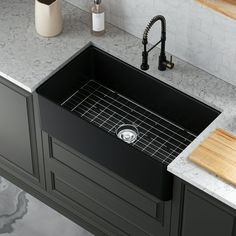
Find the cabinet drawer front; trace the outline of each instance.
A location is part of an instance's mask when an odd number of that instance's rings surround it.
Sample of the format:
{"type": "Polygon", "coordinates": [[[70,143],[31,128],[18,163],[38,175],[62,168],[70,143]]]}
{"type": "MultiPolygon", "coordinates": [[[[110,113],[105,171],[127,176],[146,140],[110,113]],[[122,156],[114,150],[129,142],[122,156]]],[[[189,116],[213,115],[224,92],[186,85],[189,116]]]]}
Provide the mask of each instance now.
{"type": "Polygon", "coordinates": [[[128,186],[122,183],[118,180],[111,176],[89,163],[81,156],[76,155],[70,151],[65,148],[58,140],[52,139],[51,146],[51,157],[65,164],[76,171],[86,176],[97,184],[101,185],[109,191],[133,205],[151,216],[156,218],[160,221],[162,221],[163,213],[163,202],[160,201],[158,202],[148,198],[136,191],[132,189],[128,186]]]}
{"type": "MultiPolygon", "coordinates": [[[[81,212],[81,207],[86,210],[90,212],[90,220],[96,222],[96,225],[102,224],[103,229],[105,229],[105,235],[114,236],[126,236],[130,235],[141,236],[148,236],[144,232],[140,232],[140,230],[133,226],[103,207],[102,205],[98,205],[95,201],[91,200],[88,196],[84,194],[77,189],[73,187],[63,179],[59,176],[53,172],[50,172],[53,186],[52,190],[50,190],[52,194],[56,196],[57,198],[62,199],[64,203],[72,207],[77,211],[81,212]],[[97,218],[100,220],[97,222],[97,218]]],[[[98,229],[101,229],[100,225],[98,229]]]]}
{"type": "Polygon", "coordinates": [[[115,225],[123,230],[130,230],[130,232],[134,232],[134,228],[137,232],[130,235],[161,235],[162,231],[162,224],[155,219],[149,216],[142,211],[110,192],[86,177],[81,175],[57,162],[55,160],[51,160],[49,164],[52,175],[51,182],[52,190],[62,193],[66,198],[71,199],[78,204],[82,205],[91,211],[115,225]],[[130,227],[133,229],[126,229],[130,227]]]}

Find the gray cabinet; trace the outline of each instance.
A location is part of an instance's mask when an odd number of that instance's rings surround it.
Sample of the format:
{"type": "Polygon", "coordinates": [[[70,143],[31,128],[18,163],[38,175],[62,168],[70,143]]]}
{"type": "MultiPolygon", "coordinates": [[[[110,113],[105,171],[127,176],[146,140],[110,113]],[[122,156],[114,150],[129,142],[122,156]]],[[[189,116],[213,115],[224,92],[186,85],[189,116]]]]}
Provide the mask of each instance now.
{"type": "Polygon", "coordinates": [[[173,197],[171,201],[162,201],[149,194],[100,165],[81,153],[74,150],[41,130],[40,126],[37,99],[37,94],[31,94],[0,78],[0,175],[10,176],[13,182],[20,185],[33,195],[39,198],[49,205],[57,209],[71,219],[82,224],[97,235],[122,236],[126,235],[143,236],[212,236],[236,236],[236,211],[199,190],[177,178],[174,179],[173,197]],[[44,180],[44,171],[47,176],[44,180]]]}
{"type": "Polygon", "coordinates": [[[223,209],[218,205],[214,204],[214,202],[205,199],[195,192],[188,188],[186,188],[185,195],[184,203],[182,231],[182,236],[207,236],[211,235],[218,236],[232,236],[232,231],[234,224],[234,215],[230,214],[227,210],[223,209]]]}
{"type": "Polygon", "coordinates": [[[175,191],[174,201],[178,198],[178,204],[176,202],[172,212],[172,222],[175,222],[174,227],[172,224],[172,232],[171,236],[208,236],[212,235],[217,236],[236,236],[236,211],[219,201],[198,189],[179,180],[175,181],[178,186],[177,191],[175,191]]]}
{"type": "Polygon", "coordinates": [[[35,122],[34,110],[32,94],[26,92],[15,86],[8,83],[0,78],[0,168],[10,173],[19,178],[24,179],[27,181],[31,181],[36,184],[39,185],[43,175],[40,171],[36,137],[35,122]]]}

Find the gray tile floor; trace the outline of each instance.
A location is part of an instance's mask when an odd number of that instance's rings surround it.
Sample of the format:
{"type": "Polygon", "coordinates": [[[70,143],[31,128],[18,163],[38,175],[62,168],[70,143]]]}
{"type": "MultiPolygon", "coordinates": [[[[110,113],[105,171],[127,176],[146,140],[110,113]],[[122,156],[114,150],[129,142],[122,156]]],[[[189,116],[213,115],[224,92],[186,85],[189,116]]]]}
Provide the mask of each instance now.
{"type": "Polygon", "coordinates": [[[38,200],[29,194],[20,189],[16,186],[0,176],[0,235],[3,236],[61,236],[59,235],[68,236],[92,236],[92,234],[87,231],[74,223],[43,203],[38,200]]]}

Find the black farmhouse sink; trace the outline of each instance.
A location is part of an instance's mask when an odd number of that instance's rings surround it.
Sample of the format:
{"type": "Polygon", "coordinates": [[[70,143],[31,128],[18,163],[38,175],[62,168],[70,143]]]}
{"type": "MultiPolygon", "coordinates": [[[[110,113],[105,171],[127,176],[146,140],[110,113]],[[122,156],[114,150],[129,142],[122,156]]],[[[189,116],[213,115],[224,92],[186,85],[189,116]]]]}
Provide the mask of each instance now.
{"type": "Polygon", "coordinates": [[[119,175],[123,178],[162,200],[171,200],[172,186],[172,175],[167,172],[167,165],[187,147],[220,113],[220,112],[175,89],[97,48],[90,46],[74,57],[42,85],[38,89],[42,129],[50,135],[65,143],[84,155],[119,175]]]}

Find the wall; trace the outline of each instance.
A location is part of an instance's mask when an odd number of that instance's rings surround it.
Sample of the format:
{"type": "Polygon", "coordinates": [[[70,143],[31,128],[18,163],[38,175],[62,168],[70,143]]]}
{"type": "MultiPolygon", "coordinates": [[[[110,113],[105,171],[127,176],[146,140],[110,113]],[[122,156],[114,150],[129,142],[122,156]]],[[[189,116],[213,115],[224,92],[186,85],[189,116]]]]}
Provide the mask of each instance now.
{"type": "MultiPolygon", "coordinates": [[[[167,43],[166,47],[167,51],[180,58],[196,66],[201,68],[218,77],[232,84],[236,85],[236,21],[197,3],[193,0],[123,0],[102,0],[107,9],[107,21],[140,38],[142,37],[142,33],[148,22],[152,17],[158,14],[163,14],[167,20],[167,43]]],[[[84,0],[66,0],[78,6],[88,12],[92,1],[84,0]]],[[[152,43],[154,38],[159,39],[159,35],[157,35],[159,24],[151,32],[152,43]]]]}

